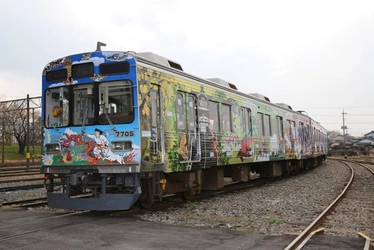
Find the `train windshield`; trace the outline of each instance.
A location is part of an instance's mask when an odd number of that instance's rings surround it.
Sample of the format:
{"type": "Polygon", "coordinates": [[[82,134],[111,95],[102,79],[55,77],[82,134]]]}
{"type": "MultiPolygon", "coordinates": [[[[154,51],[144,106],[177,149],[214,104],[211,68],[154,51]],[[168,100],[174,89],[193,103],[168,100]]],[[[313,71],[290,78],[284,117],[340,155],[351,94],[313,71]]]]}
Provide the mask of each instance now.
{"type": "Polygon", "coordinates": [[[72,85],[47,89],[45,95],[45,127],[50,128],[63,127],[71,125],[77,126],[81,126],[99,124],[110,124],[131,123],[134,119],[132,85],[130,81],[118,81],[112,82],[101,83],[95,86],[94,84],[86,84],[72,85]]]}
{"type": "Polygon", "coordinates": [[[100,106],[99,117],[99,124],[124,123],[129,123],[133,121],[134,117],[133,113],[132,90],[132,86],[131,82],[127,81],[126,82],[120,81],[122,82],[115,82],[101,83],[99,86],[99,102],[100,106]]]}
{"type": "Polygon", "coordinates": [[[68,87],[61,87],[59,88],[47,89],[45,95],[45,107],[44,109],[46,113],[45,116],[46,117],[45,122],[45,127],[61,127],[69,125],[69,91],[68,87]]]}

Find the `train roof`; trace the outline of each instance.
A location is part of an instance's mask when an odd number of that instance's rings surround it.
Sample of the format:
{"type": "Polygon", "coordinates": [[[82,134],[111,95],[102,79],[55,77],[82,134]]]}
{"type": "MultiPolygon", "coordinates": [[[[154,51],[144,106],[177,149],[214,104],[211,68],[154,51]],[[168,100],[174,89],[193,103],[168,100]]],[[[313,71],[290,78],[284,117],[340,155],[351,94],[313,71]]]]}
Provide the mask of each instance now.
{"type": "Polygon", "coordinates": [[[207,80],[208,80],[221,85],[229,88],[237,90],[237,89],[236,85],[233,84],[220,78],[207,78],[207,80]]]}
{"type": "Polygon", "coordinates": [[[152,52],[139,52],[141,53],[136,53],[136,55],[143,58],[153,62],[164,66],[169,67],[183,71],[182,67],[181,66],[178,62],[171,60],[165,57],[159,55],[152,52]]]}
{"type": "Polygon", "coordinates": [[[308,115],[294,110],[290,105],[283,103],[272,103],[269,98],[261,94],[257,93],[244,93],[238,90],[235,84],[229,82],[220,78],[210,78],[204,79],[193,75],[184,71],[182,67],[179,63],[175,61],[159,55],[152,52],[128,52],[136,58],[138,59],[142,59],[149,63],[153,64],[154,66],[159,65],[158,67],[162,66],[165,67],[181,76],[188,77],[186,78],[194,79],[201,82],[202,81],[210,85],[221,87],[235,91],[235,93],[250,97],[264,103],[267,103],[273,106],[279,107],[283,109],[291,111],[310,118],[308,115]]]}

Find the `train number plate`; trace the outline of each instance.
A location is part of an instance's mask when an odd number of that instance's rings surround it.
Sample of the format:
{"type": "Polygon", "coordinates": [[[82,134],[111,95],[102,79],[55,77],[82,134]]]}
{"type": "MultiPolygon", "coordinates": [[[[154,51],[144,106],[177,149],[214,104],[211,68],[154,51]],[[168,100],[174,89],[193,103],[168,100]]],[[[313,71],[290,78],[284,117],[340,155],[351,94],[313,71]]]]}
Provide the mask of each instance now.
{"type": "Polygon", "coordinates": [[[134,137],[135,135],[135,131],[116,131],[115,133],[115,137],[134,137]]]}

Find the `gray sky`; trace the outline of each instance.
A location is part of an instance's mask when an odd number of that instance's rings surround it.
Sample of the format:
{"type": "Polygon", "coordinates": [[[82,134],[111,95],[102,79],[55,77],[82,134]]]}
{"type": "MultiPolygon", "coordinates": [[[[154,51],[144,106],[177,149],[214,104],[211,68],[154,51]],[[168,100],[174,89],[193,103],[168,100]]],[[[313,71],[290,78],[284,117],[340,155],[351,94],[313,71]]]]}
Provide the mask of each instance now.
{"type": "Polygon", "coordinates": [[[0,99],[5,100],[41,96],[41,71],[48,62],[67,55],[95,50],[97,40],[108,44],[102,49],[141,52],[150,51],[179,62],[186,72],[204,78],[221,78],[236,84],[239,90],[246,93],[261,93],[275,103],[288,103],[295,110],[304,110],[327,129],[342,132],[343,110],[349,135],[361,136],[374,130],[374,103],[373,99],[374,63],[374,0],[346,0],[303,1],[275,0],[232,0],[228,1],[214,0],[138,0],[134,1],[122,0],[22,0],[14,1],[0,0],[0,29],[2,34],[0,38],[1,57],[0,66],[0,99]]]}

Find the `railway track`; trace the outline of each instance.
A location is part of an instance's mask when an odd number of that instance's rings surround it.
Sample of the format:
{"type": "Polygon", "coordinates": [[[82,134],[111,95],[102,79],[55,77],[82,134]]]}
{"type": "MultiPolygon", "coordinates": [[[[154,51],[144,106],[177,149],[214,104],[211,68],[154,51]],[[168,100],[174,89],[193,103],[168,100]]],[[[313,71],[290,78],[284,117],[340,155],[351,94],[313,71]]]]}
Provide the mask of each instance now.
{"type": "Polygon", "coordinates": [[[10,171],[12,172],[0,173],[0,178],[12,177],[19,176],[28,176],[41,175],[40,171],[10,171]]]}
{"type": "Polygon", "coordinates": [[[12,186],[4,187],[0,187],[0,192],[9,192],[23,190],[29,190],[41,188],[44,188],[44,184],[40,183],[42,184],[32,184],[22,185],[12,186]]]}
{"type": "Polygon", "coordinates": [[[0,170],[0,185],[3,184],[12,184],[14,183],[16,185],[23,182],[38,181],[44,181],[44,175],[40,173],[40,167],[36,166],[33,167],[28,169],[24,167],[1,167],[0,170]]]}
{"type": "Polygon", "coordinates": [[[372,249],[373,245],[369,236],[374,236],[374,219],[372,218],[374,203],[374,174],[373,167],[368,167],[363,164],[354,162],[340,161],[351,169],[351,176],[346,186],[340,195],[300,234],[285,248],[286,250],[299,249],[310,244],[312,237],[318,233],[322,232],[326,232],[331,235],[338,236],[347,236],[357,235],[365,239],[365,244],[364,249],[372,249]],[[352,206],[352,203],[356,203],[360,203],[359,209],[355,209],[358,205],[352,206]]]}
{"type": "Polygon", "coordinates": [[[0,203],[0,207],[14,206],[21,207],[31,207],[42,206],[47,205],[47,197],[42,197],[38,198],[26,199],[23,200],[15,201],[0,203]]]}
{"type": "Polygon", "coordinates": [[[28,168],[25,166],[11,166],[3,167],[5,166],[0,166],[0,173],[11,172],[18,171],[22,172],[29,171],[39,171],[40,173],[40,165],[38,166],[31,166],[28,168]]]}

